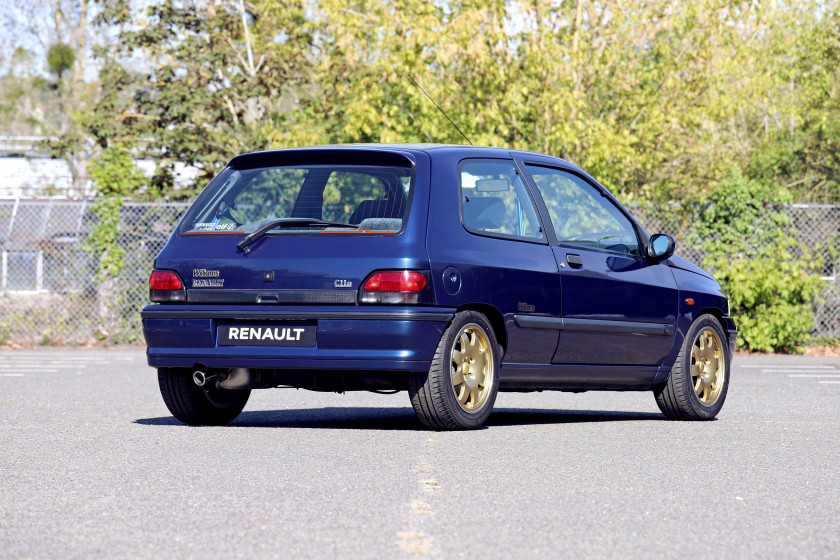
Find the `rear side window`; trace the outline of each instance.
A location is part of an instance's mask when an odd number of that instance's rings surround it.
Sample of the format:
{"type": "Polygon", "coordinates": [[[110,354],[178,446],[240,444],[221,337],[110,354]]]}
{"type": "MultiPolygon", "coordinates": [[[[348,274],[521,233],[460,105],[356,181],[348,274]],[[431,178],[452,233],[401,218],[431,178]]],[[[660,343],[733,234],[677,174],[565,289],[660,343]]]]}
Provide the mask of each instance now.
{"type": "Polygon", "coordinates": [[[299,227],[284,227],[275,231],[285,233],[307,231],[356,233],[385,232],[399,232],[406,218],[412,185],[411,169],[406,167],[306,165],[238,169],[226,168],[212,183],[206,196],[202,196],[186,216],[180,233],[251,233],[274,219],[301,218],[334,222],[336,226],[311,224],[299,227]],[[337,226],[338,224],[351,225],[355,228],[337,226]]]}
{"type": "Polygon", "coordinates": [[[464,226],[469,230],[477,233],[532,240],[545,240],[534,204],[522,179],[511,160],[471,159],[462,162],[459,169],[461,214],[464,226]]]}

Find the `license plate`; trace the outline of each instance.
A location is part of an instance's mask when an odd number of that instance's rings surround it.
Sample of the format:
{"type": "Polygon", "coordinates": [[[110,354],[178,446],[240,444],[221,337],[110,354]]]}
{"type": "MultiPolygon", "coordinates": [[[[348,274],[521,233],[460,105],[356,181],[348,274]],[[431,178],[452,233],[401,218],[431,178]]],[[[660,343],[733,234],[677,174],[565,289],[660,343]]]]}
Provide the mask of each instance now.
{"type": "Polygon", "coordinates": [[[314,347],[316,342],[317,326],[313,323],[271,322],[273,323],[261,323],[223,324],[218,327],[218,346],[267,346],[290,347],[314,347]]]}

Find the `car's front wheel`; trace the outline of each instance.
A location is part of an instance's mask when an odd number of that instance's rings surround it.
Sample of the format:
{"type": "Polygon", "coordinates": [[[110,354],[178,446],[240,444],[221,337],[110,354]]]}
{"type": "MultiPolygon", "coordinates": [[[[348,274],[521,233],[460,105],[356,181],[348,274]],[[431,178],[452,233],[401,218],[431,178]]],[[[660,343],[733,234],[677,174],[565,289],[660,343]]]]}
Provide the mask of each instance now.
{"type": "Polygon", "coordinates": [[[429,371],[411,376],[409,380],[409,394],[416,414],[423,424],[433,429],[446,430],[474,429],[483,426],[493,408],[498,390],[500,350],[494,331],[485,316],[475,311],[464,311],[456,314],[452,322],[444,332],[439,343],[429,371]]]}
{"type": "Polygon", "coordinates": [[[706,314],[699,317],[691,324],[667,382],[653,387],[657,404],[665,416],[671,419],[694,420],[709,420],[714,418],[722,408],[728,389],[731,360],[731,353],[723,330],[719,322],[714,316],[706,314]]]}
{"type": "Polygon", "coordinates": [[[202,387],[194,383],[191,370],[180,368],[158,368],[158,378],[161,394],[166,405],[175,418],[189,425],[226,425],[237,417],[243,409],[250,395],[250,390],[235,390],[219,389],[209,383],[202,387]]]}

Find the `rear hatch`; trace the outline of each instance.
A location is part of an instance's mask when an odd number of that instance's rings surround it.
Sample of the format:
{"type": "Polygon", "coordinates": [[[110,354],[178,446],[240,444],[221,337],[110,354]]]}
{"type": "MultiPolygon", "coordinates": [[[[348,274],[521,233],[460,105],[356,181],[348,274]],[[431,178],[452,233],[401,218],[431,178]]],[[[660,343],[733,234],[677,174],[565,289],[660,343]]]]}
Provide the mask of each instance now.
{"type": "Polygon", "coordinates": [[[356,149],[324,149],[320,150],[288,150],[250,154],[235,158],[206,188],[186,214],[177,231],[157,259],[155,269],[175,271],[186,288],[186,303],[305,305],[353,305],[359,303],[359,288],[378,271],[417,271],[427,275],[429,265],[424,243],[428,189],[417,189],[417,163],[410,153],[356,149]]]}

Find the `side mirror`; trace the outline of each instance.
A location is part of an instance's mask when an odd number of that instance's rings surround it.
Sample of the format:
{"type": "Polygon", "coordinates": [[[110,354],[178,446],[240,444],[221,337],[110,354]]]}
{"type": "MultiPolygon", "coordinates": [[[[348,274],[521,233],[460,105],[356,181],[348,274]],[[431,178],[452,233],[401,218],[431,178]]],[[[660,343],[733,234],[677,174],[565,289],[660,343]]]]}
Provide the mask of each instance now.
{"type": "Polygon", "coordinates": [[[669,235],[659,233],[651,236],[648,247],[648,256],[652,259],[658,261],[666,259],[674,254],[676,243],[674,238],[669,235]]]}

